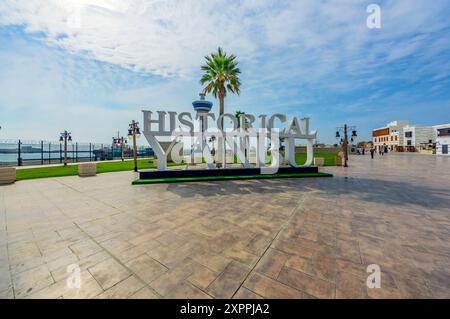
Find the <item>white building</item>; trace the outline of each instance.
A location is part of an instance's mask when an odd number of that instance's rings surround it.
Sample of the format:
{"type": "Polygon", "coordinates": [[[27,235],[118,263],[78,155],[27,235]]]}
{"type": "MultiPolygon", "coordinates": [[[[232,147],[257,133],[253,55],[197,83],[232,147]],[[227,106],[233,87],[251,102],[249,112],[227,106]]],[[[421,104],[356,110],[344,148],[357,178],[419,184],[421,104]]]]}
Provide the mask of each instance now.
{"type": "Polygon", "coordinates": [[[436,154],[441,155],[450,155],[449,153],[450,143],[450,124],[444,124],[440,125],[433,126],[434,130],[435,128],[436,140],[436,154]]]}
{"type": "Polygon", "coordinates": [[[436,139],[436,131],[433,127],[421,126],[414,125],[414,126],[407,125],[403,127],[403,151],[408,152],[415,152],[421,150],[432,150],[436,139]]]}
{"type": "Polygon", "coordinates": [[[384,127],[373,130],[373,143],[375,148],[377,152],[386,147],[387,147],[389,151],[403,151],[404,143],[404,127],[409,125],[409,121],[394,121],[389,123],[384,127]]]}

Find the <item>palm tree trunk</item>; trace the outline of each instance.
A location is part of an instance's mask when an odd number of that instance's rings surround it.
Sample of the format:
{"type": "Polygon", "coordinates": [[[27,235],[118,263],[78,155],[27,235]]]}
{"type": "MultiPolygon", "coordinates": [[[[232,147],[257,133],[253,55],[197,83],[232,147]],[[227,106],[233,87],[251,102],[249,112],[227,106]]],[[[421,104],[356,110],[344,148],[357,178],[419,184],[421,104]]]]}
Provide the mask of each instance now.
{"type": "MultiPolygon", "coordinates": [[[[219,92],[219,116],[224,114],[224,94],[225,92],[224,81],[221,81],[221,86],[219,92]]],[[[222,117],[221,123],[223,129],[223,119],[222,117]]]]}
{"type": "MultiPolygon", "coordinates": [[[[226,160],[226,153],[225,149],[226,149],[225,141],[224,137],[222,137],[218,139],[218,163],[217,167],[223,167],[227,164],[225,162],[226,160]]],[[[223,115],[224,113],[224,83],[222,80],[221,85],[221,86],[219,90],[219,116],[223,115]]],[[[221,124],[223,131],[224,129],[224,120],[222,116],[221,120],[221,124]]]]}

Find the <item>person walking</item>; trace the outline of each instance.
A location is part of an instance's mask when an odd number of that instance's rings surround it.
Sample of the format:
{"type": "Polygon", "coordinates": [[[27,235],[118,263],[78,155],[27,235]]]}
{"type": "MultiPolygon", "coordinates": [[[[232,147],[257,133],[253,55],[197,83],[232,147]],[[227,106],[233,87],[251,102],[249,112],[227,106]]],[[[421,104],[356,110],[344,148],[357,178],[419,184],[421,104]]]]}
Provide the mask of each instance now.
{"type": "Polygon", "coordinates": [[[365,148],[362,148],[362,154],[364,157],[365,153],[365,148]]]}
{"type": "Polygon", "coordinates": [[[375,149],[373,148],[370,149],[371,159],[375,159],[374,158],[375,149]]]}

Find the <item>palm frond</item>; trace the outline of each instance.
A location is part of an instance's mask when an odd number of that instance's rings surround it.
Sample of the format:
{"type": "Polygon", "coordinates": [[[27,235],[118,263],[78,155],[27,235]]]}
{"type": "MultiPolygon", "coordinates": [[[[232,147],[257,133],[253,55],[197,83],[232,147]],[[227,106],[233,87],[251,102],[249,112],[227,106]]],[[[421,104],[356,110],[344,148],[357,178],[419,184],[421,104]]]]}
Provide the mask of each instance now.
{"type": "Polygon", "coordinates": [[[204,90],[205,93],[212,93],[216,98],[220,93],[225,97],[228,92],[239,94],[241,84],[239,79],[240,69],[237,67],[238,63],[234,54],[227,55],[221,47],[218,47],[217,52],[214,52],[209,55],[205,56],[206,63],[200,67],[204,73],[200,80],[200,84],[205,85],[204,90]]]}

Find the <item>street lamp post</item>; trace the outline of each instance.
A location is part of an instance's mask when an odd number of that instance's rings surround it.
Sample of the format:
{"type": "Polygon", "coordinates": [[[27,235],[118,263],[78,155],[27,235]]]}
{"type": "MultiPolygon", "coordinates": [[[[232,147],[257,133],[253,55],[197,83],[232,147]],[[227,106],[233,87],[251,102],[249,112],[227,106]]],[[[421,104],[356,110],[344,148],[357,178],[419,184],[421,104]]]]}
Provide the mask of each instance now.
{"type": "Polygon", "coordinates": [[[134,171],[137,172],[138,171],[137,160],[137,152],[136,137],[140,135],[140,130],[138,126],[139,123],[133,120],[132,121],[129,125],[128,136],[130,138],[132,138],[133,146],[133,153],[134,167],[134,171]]]}
{"type": "Polygon", "coordinates": [[[113,145],[119,146],[121,151],[121,160],[124,161],[124,146],[127,142],[123,136],[121,137],[120,138],[120,134],[118,131],[118,135],[116,139],[116,137],[111,138],[113,139],[113,145]]]}
{"type": "Polygon", "coordinates": [[[347,160],[348,162],[348,143],[349,145],[348,136],[348,130],[352,130],[351,141],[352,143],[357,136],[356,127],[354,126],[349,126],[346,124],[342,127],[338,127],[336,133],[336,139],[342,144],[342,148],[344,155],[344,167],[348,167],[347,160]],[[341,137],[341,133],[343,133],[343,137],[341,137]]]}
{"type": "Polygon", "coordinates": [[[67,144],[68,140],[70,143],[72,140],[71,133],[65,130],[63,133],[60,133],[60,142],[64,142],[64,166],[67,166],[67,144]]]}

